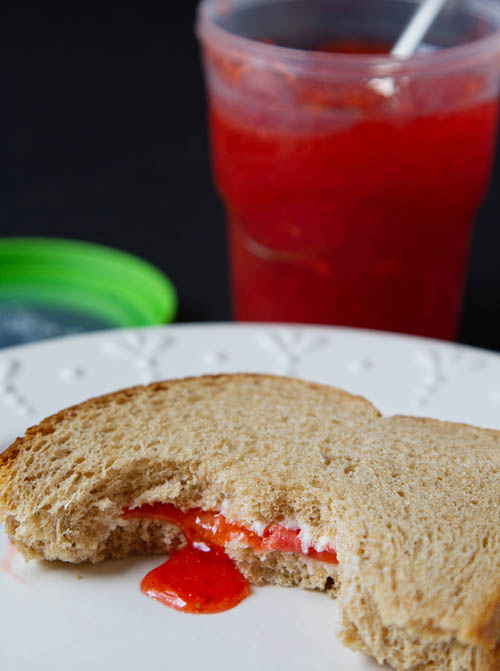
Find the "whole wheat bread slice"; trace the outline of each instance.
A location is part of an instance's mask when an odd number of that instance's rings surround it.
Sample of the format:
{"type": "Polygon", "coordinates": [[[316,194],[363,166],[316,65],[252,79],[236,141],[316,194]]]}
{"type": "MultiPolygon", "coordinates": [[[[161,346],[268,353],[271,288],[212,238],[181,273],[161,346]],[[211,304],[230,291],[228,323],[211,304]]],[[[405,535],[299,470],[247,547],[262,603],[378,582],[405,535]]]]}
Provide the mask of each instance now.
{"type": "Polygon", "coordinates": [[[319,562],[298,554],[271,552],[263,556],[233,543],[226,549],[252,583],[295,585],[337,593],[344,620],[343,642],[399,669],[457,671],[492,671],[500,668],[500,433],[455,424],[405,417],[383,418],[369,402],[336,389],[292,379],[252,375],[232,375],[170,381],[120,391],[62,411],[30,429],[0,457],[0,514],[8,533],[25,556],[77,562],[147,552],[165,552],[184,542],[176,527],[152,521],[120,518],[123,508],[168,501],[184,509],[196,507],[223,511],[226,518],[252,528],[279,523],[299,525],[303,541],[321,548],[330,543],[338,552],[339,566],[319,562]]]}

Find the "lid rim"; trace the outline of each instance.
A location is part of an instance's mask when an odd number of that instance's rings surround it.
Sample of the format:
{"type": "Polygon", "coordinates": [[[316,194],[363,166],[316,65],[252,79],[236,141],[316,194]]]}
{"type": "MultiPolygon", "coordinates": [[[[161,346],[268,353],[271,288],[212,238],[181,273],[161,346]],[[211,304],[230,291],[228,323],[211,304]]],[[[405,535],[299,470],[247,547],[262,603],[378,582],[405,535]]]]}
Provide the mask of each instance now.
{"type": "Polygon", "coordinates": [[[96,307],[111,306],[113,302],[120,304],[123,314],[121,326],[138,326],[137,315],[143,315],[141,325],[154,325],[174,321],[179,301],[172,281],[156,266],[127,252],[95,243],[61,238],[13,237],[0,239],[0,282],[1,293],[5,295],[10,288],[24,291],[25,300],[29,300],[30,287],[33,294],[39,294],[41,288],[55,298],[59,290],[62,304],[68,305],[68,299],[62,295],[75,292],[86,296],[85,302],[89,305],[93,296],[96,307]]]}

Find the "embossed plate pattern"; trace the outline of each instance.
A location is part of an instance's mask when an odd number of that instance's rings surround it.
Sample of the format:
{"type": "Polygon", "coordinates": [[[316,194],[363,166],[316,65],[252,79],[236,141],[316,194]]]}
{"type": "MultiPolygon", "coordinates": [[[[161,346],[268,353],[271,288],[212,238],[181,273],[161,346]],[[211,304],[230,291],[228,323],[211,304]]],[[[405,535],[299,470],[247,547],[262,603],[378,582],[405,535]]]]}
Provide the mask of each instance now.
{"type": "MultiPolygon", "coordinates": [[[[210,373],[248,371],[291,375],[337,386],[367,397],[385,414],[416,414],[500,428],[500,354],[424,339],[339,328],[229,324],[208,326],[186,325],[111,331],[60,339],[0,351],[0,451],[42,417],[94,395],[158,379],[210,373]]],[[[338,615],[334,602],[320,594],[275,588],[254,589],[252,596],[232,611],[213,616],[187,616],[172,611],[142,596],[138,588],[142,575],[158,563],[158,558],[108,562],[93,567],[33,562],[27,564],[10,549],[3,529],[0,533],[0,665],[2,671],[116,669],[131,671],[139,668],[225,670],[311,670],[366,671],[379,668],[373,661],[344,649],[334,638],[338,615]]]]}

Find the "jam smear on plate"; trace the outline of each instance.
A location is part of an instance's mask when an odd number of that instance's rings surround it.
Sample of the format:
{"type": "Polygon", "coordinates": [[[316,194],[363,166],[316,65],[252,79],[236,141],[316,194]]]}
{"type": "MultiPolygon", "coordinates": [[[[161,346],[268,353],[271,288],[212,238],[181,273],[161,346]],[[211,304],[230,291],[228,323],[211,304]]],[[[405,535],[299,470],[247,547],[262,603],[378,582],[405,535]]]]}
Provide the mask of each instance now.
{"type": "Polygon", "coordinates": [[[146,575],[141,584],[141,589],[146,595],[180,611],[192,613],[216,613],[232,608],[250,594],[250,586],[232,560],[225,554],[224,547],[227,542],[235,541],[243,547],[251,548],[258,552],[279,551],[300,553],[310,558],[329,563],[338,563],[334,548],[328,547],[323,551],[318,551],[311,546],[304,547],[299,537],[300,531],[296,529],[288,529],[277,524],[266,527],[261,535],[237,523],[227,521],[222,513],[195,508],[184,512],[172,504],[148,504],[138,508],[126,509],[123,513],[124,519],[145,518],[168,522],[177,526],[185,536],[187,543],[183,549],[172,553],[166,562],[146,575]]]}

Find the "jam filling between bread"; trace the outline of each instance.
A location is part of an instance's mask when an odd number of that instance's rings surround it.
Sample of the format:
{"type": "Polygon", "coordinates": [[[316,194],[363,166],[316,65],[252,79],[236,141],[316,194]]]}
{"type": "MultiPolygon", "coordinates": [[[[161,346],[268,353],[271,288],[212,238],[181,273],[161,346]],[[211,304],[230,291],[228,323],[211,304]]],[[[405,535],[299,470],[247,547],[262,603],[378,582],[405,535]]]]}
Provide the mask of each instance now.
{"type": "Polygon", "coordinates": [[[300,530],[277,525],[266,527],[261,535],[240,524],[227,521],[222,513],[195,508],[184,512],[172,504],[157,503],[125,510],[122,515],[125,519],[144,518],[167,522],[176,525],[186,538],[187,544],[183,549],[173,552],[166,562],[146,575],[141,584],[141,589],[146,595],[180,611],[194,613],[217,613],[232,608],[250,594],[249,584],[232,560],[225,553],[224,546],[232,541],[243,547],[250,548],[259,553],[274,551],[299,553],[312,559],[334,564],[338,563],[335,550],[329,546],[322,552],[311,546],[304,547],[299,535],[300,530]]]}

